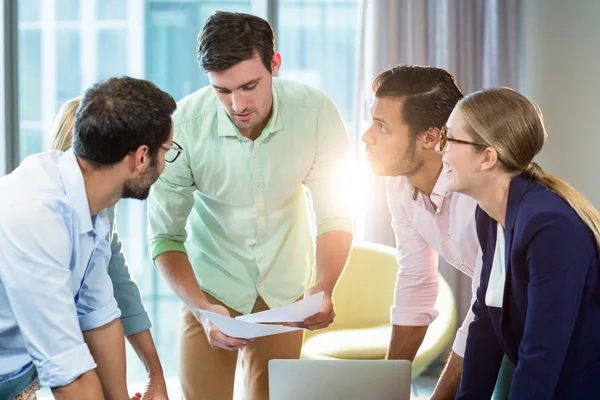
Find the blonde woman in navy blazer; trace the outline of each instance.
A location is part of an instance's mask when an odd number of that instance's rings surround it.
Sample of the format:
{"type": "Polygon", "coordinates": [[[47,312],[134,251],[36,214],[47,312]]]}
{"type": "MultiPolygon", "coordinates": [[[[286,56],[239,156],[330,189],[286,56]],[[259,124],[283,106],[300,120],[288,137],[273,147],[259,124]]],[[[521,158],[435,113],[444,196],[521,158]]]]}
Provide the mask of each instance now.
{"type": "Polygon", "coordinates": [[[600,215],[596,209],[577,191],[560,179],[544,172],[533,160],[543,146],[546,136],[542,118],[536,107],[523,96],[508,88],[482,90],[465,97],[456,107],[441,134],[440,149],[449,171],[449,190],[464,193],[477,200],[476,224],[483,255],[481,281],[474,307],[475,319],[469,329],[461,383],[456,399],[490,399],[503,355],[507,355],[516,366],[509,397],[513,399],[579,399],[600,397],[600,305],[599,272],[600,215]]]}

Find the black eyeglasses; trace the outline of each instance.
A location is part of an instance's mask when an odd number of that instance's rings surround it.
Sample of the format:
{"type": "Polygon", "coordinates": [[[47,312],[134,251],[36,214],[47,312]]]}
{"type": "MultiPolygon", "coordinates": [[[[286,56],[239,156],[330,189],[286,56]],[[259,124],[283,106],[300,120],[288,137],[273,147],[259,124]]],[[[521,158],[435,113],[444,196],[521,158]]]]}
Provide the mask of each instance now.
{"type": "Polygon", "coordinates": [[[183,149],[179,144],[174,141],[172,146],[168,146],[163,144],[161,147],[166,150],[167,150],[165,154],[165,161],[171,163],[175,161],[183,151],[183,149]]]}
{"type": "Polygon", "coordinates": [[[448,128],[445,124],[440,130],[440,134],[439,151],[442,152],[448,141],[453,142],[477,146],[485,147],[485,145],[473,142],[466,141],[447,137],[448,132],[448,128]]]}

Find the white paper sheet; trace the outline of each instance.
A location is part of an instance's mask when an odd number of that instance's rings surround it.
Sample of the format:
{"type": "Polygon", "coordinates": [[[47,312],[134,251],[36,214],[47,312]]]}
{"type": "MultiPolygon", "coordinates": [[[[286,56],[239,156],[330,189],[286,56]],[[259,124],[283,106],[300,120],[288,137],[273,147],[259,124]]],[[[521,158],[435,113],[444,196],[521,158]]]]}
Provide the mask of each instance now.
{"type": "Polygon", "coordinates": [[[235,338],[249,339],[277,334],[299,330],[302,328],[291,327],[280,325],[266,325],[249,322],[244,321],[229,317],[219,314],[204,310],[197,309],[198,312],[202,314],[221,331],[228,336],[235,338]]]}
{"type": "Polygon", "coordinates": [[[296,302],[289,305],[261,312],[236,317],[237,320],[256,323],[285,323],[302,322],[306,319],[320,312],[324,294],[322,290],[321,292],[308,296],[296,302]]]}

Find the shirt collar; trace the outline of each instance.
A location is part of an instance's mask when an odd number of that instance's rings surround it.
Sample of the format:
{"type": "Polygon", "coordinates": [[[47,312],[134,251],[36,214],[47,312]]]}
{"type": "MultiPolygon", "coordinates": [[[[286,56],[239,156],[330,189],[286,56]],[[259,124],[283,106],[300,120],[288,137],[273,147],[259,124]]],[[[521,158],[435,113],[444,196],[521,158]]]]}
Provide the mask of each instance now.
{"type": "Polygon", "coordinates": [[[75,210],[80,226],[80,234],[94,231],[97,235],[104,236],[108,231],[108,217],[104,211],[98,214],[99,218],[93,218],[90,214],[90,210],[83,176],[75,155],[71,148],[59,157],[58,162],[59,171],[63,182],[65,193],[75,210]]]}
{"type": "Polygon", "coordinates": [[[105,237],[109,233],[110,227],[110,222],[108,214],[106,209],[105,209],[96,214],[98,216],[95,220],[94,225],[94,230],[96,235],[100,237],[105,237]]]}
{"type": "MultiPolygon", "coordinates": [[[[452,192],[448,190],[448,182],[447,167],[444,165],[434,186],[432,193],[430,197],[438,209],[440,209],[445,199],[452,197],[452,192]]],[[[412,191],[411,196],[413,200],[417,200],[419,192],[417,188],[412,185],[407,181],[406,191],[412,191]]]]}
{"type": "MultiPolygon", "coordinates": [[[[260,136],[258,140],[265,140],[270,134],[283,130],[283,125],[280,117],[279,108],[280,103],[278,94],[274,82],[272,88],[273,97],[272,114],[266,126],[260,136]]],[[[241,137],[240,133],[223,106],[219,103],[217,114],[218,136],[233,137],[241,137]]]]}

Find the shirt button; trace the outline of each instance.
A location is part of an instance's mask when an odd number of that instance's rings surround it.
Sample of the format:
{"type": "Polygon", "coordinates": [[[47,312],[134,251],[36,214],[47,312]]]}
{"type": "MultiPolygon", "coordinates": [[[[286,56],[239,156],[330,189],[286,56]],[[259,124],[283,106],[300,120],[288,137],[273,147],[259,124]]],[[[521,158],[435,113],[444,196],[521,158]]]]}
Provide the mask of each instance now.
{"type": "Polygon", "coordinates": [[[446,236],[445,234],[444,240],[447,241],[451,239],[451,235],[447,234],[446,236]]]}
{"type": "Polygon", "coordinates": [[[256,153],[253,155],[253,159],[255,159],[256,160],[258,156],[256,153]]]}
{"type": "Polygon", "coordinates": [[[257,242],[261,242],[263,239],[263,237],[261,236],[257,238],[257,242]]]}
{"type": "Polygon", "coordinates": [[[259,264],[260,263],[262,264],[264,262],[264,258],[263,257],[259,257],[257,260],[259,264]]]}
{"type": "Polygon", "coordinates": [[[256,185],[256,190],[257,192],[261,192],[262,190],[262,186],[258,185],[257,187],[256,185]]]}

